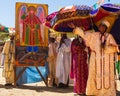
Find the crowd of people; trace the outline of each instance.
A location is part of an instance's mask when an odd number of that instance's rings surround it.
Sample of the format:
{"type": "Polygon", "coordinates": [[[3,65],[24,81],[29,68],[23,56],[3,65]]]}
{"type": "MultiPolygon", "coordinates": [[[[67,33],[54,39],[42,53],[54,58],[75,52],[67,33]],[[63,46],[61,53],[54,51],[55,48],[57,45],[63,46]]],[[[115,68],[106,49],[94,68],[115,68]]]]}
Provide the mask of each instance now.
{"type": "Polygon", "coordinates": [[[77,36],[73,39],[75,40],[70,40],[67,36],[67,34],[61,34],[61,38],[60,42],[56,42],[56,37],[50,37],[50,40],[54,38],[53,42],[49,43],[49,58],[48,62],[50,62],[49,65],[50,70],[49,72],[49,76],[50,86],[55,85],[59,88],[65,88],[69,86],[69,82],[72,78],[74,81],[74,93],[79,94],[84,94],[92,96],[116,96],[116,91],[115,72],[115,68],[116,56],[117,52],[119,52],[118,46],[115,41],[113,37],[108,31],[109,27],[110,29],[110,24],[107,20],[103,20],[98,27],[98,32],[92,32],[84,31],[82,27],[77,27],[73,24],[70,24],[70,28],[74,28],[73,33],[77,36]]]}
{"type": "MultiPolygon", "coordinates": [[[[71,28],[74,28],[73,33],[77,36],[72,40],[68,38],[67,34],[61,34],[61,37],[58,37],[53,33],[50,34],[49,43],[48,57],[47,60],[49,63],[49,68],[48,85],[51,86],[55,86],[59,88],[65,88],[69,87],[70,81],[74,80],[74,93],[81,95],[81,94],[91,96],[116,96],[116,92],[115,73],[115,65],[116,53],[119,52],[118,46],[115,41],[113,37],[110,33],[107,32],[110,26],[109,22],[105,20],[103,20],[98,27],[98,32],[88,32],[84,31],[81,27],[77,27],[73,24],[70,25],[71,28]]],[[[1,61],[1,64],[4,65],[3,74],[3,75],[6,79],[6,85],[10,85],[12,84],[14,79],[13,72],[14,72],[13,67],[14,59],[12,55],[15,53],[14,36],[12,33],[10,36],[10,40],[6,42],[3,49],[1,61]],[[10,54],[7,53],[10,52],[10,54]]]]}

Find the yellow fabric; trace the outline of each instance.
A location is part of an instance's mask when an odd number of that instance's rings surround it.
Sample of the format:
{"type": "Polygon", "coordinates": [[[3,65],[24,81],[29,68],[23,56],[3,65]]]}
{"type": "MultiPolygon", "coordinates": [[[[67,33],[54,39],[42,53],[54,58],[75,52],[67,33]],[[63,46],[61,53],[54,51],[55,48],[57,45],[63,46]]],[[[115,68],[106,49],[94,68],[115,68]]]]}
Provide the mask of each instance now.
{"type": "Polygon", "coordinates": [[[114,14],[107,16],[103,18],[103,19],[98,21],[96,24],[98,27],[99,25],[100,24],[102,20],[106,20],[110,23],[109,30],[108,28],[107,32],[111,32],[110,31],[115,21],[118,17],[117,15],[112,15],[114,14]]]}
{"type": "Polygon", "coordinates": [[[3,77],[5,77],[6,81],[6,83],[13,83],[14,81],[14,72],[13,67],[15,58],[14,57],[15,51],[14,42],[12,43],[11,44],[9,39],[8,42],[7,40],[4,46],[2,54],[6,57],[2,60],[4,60],[4,66],[3,73],[3,77]]]}
{"type": "Polygon", "coordinates": [[[118,55],[118,60],[120,60],[120,55],[118,55]]]}
{"type": "Polygon", "coordinates": [[[118,50],[118,46],[115,41],[112,35],[110,35],[109,34],[108,39],[106,43],[106,46],[104,51],[107,55],[108,52],[108,54],[117,52],[118,50]]]}
{"type": "Polygon", "coordinates": [[[56,43],[50,43],[49,46],[48,56],[49,56],[47,60],[49,63],[49,72],[48,85],[51,86],[52,86],[54,79],[56,84],[57,84],[56,71],[56,54],[57,56],[56,49],[56,45],[57,47],[56,43]]]}
{"type": "Polygon", "coordinates": [[[111,45],[115,45],[114,46],[117,45],[113,38],[112,35],[109,34],[108,38],[106,40],[106,46],[111,46],[110,51],[108,49],[106,50],[110,52],[106,53],[108,54],[104,53],[104,49],[101,50],[101,40],[99,39],[100,37],[100,33],[98,32],[94,33],[86,33],[84,37],[84,39],[87,45],[88,46],[90,47],[92,51],[91,54],[89,68],[89,75],[87,83],[86,94],[91,96],[116,96],[115,78],[114,71],[114,53],[118,51],[116,51],[115,51],[116,49],[117,50],[117,46],[115,48],[115,50],[114,50],[113,46],[111,45]]]}

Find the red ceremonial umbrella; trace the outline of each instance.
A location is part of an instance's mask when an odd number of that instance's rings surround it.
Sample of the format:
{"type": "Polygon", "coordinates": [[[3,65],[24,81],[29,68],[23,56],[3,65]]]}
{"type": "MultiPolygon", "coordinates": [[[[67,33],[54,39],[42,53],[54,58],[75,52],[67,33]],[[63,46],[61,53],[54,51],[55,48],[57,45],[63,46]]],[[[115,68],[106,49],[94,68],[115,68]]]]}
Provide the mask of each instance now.
{"type": "Polygon", "coordinates": [[[85,28],[85,30],[87,30],[91,28],[92,23],[90,13],[93,9],[91,7],[83,5],[80,6],[79,4],[79,6],[75,5],[71,6],[68,6],[61,9],[57,12],[49,15],[48,16],[46,19],[47,19],[47,23],[49,20],[50,26],[50,27],[56,31],[61,32],[71,32],[74,30],[68,25],[72,23],[76,26],[80,26],[85,28]]]}
{"type": "Polygon", "coordinates": [[[114,23],[118,17],[120,10],[120,6],[112,4],[108,3],[110,4],[105,4],[100,6],[97,10],[92,11],[91,14],[92,20],[94,24],[99,25],[102,20],[106,20],[109,21],[110,25],[111,25],[108,31],[110,31],[112,27],[114,24],[114,23]]]}
{"type": "Polygon", "coordinates": [[[46,20],[45,24],[47,27],[51,27],[51,23],[53,19],[54,19],[58,12],[56,12],[49,14],[46,18],[46,20]]]}

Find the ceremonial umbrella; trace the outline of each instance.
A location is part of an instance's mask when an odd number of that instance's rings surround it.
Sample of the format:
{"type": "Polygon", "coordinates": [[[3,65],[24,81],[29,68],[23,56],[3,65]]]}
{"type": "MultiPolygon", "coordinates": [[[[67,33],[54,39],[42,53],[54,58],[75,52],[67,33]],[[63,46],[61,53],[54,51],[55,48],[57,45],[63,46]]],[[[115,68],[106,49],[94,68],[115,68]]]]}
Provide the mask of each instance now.
{"type": "Polygon", "coordinates": [[[92,29],[96,29],[94,25],[98,26],[102,20],[106,19],[107,20],[110,22],[111,26],[109,29],[109,31],[110,31],[114,23],[118,17],[118,14],[120,10],[120,6],[112,4],[103,4],[105,5],[101,5],[97,10],[93,10],[92,7],[87,6],[83,5],[76,5],[64,7],[58,11],[51,14],[47,16],[46,21],[47,21],[46,25],[54,30],[58,32],[72,32],[73,30],[74,29],[69,26],[71,23],[75,25],[76,26],[80,27],[84,27],[86,31],[87,30],[92,29]]]}
{"type": "Polygon", "coordinates": [[[47,27],[51,27],[51,23],[54,18],[55,18],[58,13],[59,12],[54,12],[50,14],[46,17],[46,20],[45,24],[47,27]]]}
{"type": "Polygon", "coordinates": [[[72,30],[74,29],[69,26],[71,23],[75,25],[75,26],[84,27],[86,31],[87,30],[90,29],[92,24],[90,13],[93,9],[91,7],[84,5],[72,5],[74,6],[70,6],[64,7],[57,12],[49,15],[48,16],[46,19],[47,19],[47,22],[49,22],[51,28],[58,32],[67,32],[65,33],[70,32],[74,31],[72,30]]]}
{"type": "Polygon", "coordinates": [[[101,5],[98,9],[91,12],[91,17],[93,22],[97,27],[99,25],[102,20],[106,20],[109,21],[110,25],[111,25],[107,31],[111,33],[115,39],[118,45],[119,44],[120,46],[120,5],[110,4],[111,3],[107,4],[101,5]]]}
{"type": "Polygon", "coordinates": [[[118,17],[118,15],[120,11],[120,6],[112,4],[103,4],[105,5],[101,5],[98,9],[91,12],[91,17],[94,24],[99,25],[102,20],[106,20],[109,21],[111,26],[110,27],[108,31],[110,31],[113,26],[115,22],[118,17]]]}

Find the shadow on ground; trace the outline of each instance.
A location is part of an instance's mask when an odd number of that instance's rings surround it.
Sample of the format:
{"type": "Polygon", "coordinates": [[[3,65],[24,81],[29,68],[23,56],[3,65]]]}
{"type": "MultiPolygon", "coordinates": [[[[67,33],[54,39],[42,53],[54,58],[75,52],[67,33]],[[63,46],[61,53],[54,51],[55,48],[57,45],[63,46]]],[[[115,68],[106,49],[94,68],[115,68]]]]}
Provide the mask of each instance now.
{"type": "Polygon", "coordinates": [[[27,85],[15,86],[8,86],[0,85],[0,88],[11,89],[16,89],[14,88],[21,89],[21,91],[25,89],[32,90],[34,90],[38,92],[42,92],[47,91],[59,93],[69,93],[73,92],[73,86],[69,86],[68,88],[61,88],[53,87],[39,86],[31,86],[27,85]]]}
{"type": "MultiPolygon", "coordinates": [[[[21,89],[21,91],[25,89],[32,90],[34,90],[38,92],[42,92],[47,91],[59,93],[69,93],[73,92],[73,86],[69,86],[68,88],[63,88],[65,89],[61,88],[52,87],[40,86],[31,86],[27,85],[15,86],[17,87],[13,86],[5,86],[0,84],[0,88],[4,88],[9,90],[10,89],[21,89]]],[[[115,96],[120,96],[120,91],[117,90],[116,93],[117,95],[115,96]]]]}

